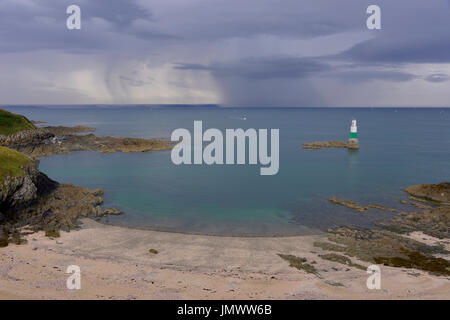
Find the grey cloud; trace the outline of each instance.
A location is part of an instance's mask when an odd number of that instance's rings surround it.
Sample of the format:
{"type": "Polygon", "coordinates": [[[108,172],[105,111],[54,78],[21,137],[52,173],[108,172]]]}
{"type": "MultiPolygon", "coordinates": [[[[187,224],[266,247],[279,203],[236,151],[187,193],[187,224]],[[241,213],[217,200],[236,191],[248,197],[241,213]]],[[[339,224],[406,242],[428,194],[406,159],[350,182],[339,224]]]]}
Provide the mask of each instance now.
{"type": "Polygon", "coordinates": [[[439,83],[446,82],[450,80],[450,77],[446,74],[440,73],[436,73],[438,74],[432,74],[426,77],[425,80],[429,82],[435,83],[439,83]]]}
{"type": "Polygon", "coordinates": [[[24,52],[36,50],[56,50],[73,53],[80,53],[96,51],[108,51],[113,49],[117,51],[126,50],[132,51],[155,45],[152,41],[160,41],[178,39],[176,35],[166,34],[156,29],[152,23],[152,15],[150,11],[139,6],[135,0],[80,0],[75,3],[80,6],[82,22],[81,30],[67,30],[66,25],[66,8],[75,2],[70,0],[31,0],[27,2],[20,2],[5,0],[1,4],[0,11],[0,38],[0,53],[17,52],[24,52]],[[141,42],[147,40],[147,44],[141,42]]]}
{"type": "Polygon", "coordinates": [[[284,0],[280,2],[272,0],[242,1],[234,0],[198,0],[187,6],[182,4],[179,8],[172,6],[171,11],[176,18],[171,21],[160,21],[168,29],[190,40],[211,40],[215,41],[219,39],[240,37],[245,38],[249,37],[273,35],[282,37],[309,38],[334,34],[354,30],[358,30],[361,26],[361,15],[365,15],[364,3],[359,1],[309,0],[284,0]]]}
{"type": "Polygon", "coordinates": [[[151,83],[151,79],[144,80],[142,79],[137,79],[121,75],[120,74],[119,79],[122,81],[126,83],[131,86],[135,87],[139,87],[147,85],[151,83]]]}
{"type": "MultiPolygon", "coordinates": [[[[24,1],[0,0],[0,54],[15,53],[2,56],[2,67],[12,65],[23,72],[12,83],[5,74],[5,81],[20,98],[14,89],[26,87],[26,73],[38,79],[45,68],[45,79],[60,79],[61,72],[88,71],[105,83],[113,101],[126,102],[133,97],[136,88],[151,83],[146,77],[154,75],[156,87],[172,89],[183,99],[183,91],[176,88],[192,87],[196,96],[215,97],[222,95],[224,103],[242,105],[323,105],[325,100],[340,103],[336,99],[347,100],[340,87],[352,90],[355,100],[366,101],[362,93],[358,92],[358,84],[375,80],[373,87],[382,89],[382,82],[394,82],[407,86],[408,82],[417,78],[414,63],[450,63],[450,0],[425,1],[421,0],[376,0],[382,11],[382,31],[368,31],[365,25],[366,9],[372,0],[251,0],[198,0],[194,1],[172,0],[30,0],[24,1]],[[82,29],[73,31],[66,30],[66,6],[77,3],[82,8],[82,29]],[[131,73],[136,66],[143,69],[141,73],[131,73]],[[171,64],[175,70],[166,71],[171,64]]],[[[418,76],[427,82],[442,83],[450,79],[445,73],[418,76]]],[[[42,91],[38,96],[45,100],[50,88],[58,86],[56,82],[46,88],[30,85],[30,96],[42,91]]],[[[425,91],[422,96],[434,101],[448,99],[446,92],[427,97],[425,91]]],[[[411,97],[406,95],[395,99],[410,104],[411,97]]],[[[382,95],[385,100],[396,94],[404,94],[407,90],[382,95]]],[[[80,85],[67,78],[65,85],[76,87],[80,85]]],[[[64,95],[61,88],[57,95],[59,100],[64,95]]],[[[442,86],[435,86],[435,90],[443,90],[442,86]]],[[[444,66],[435,70],[447,71],[444,66]]],[[[88,96],[79,101],[88,101],[88,96]]]]}
{"type": "Polygon", "coordinates": [[[450,63],[450,8],[448,0],[437,0],[430,2],[420,0],[398,1],[380,0],[379,4],[382,10],[382,30],[376,30],[372,31],[374,38],[356,44],[349,49],[341,53],[337,57],[348,61],[364,63],[398,64],[415,63],[450,63]]]}
{"type": "Polygon", "coordinates": [[[403,37],[385,36],[380,36],[370,40],[357,44],[347,51],[337,56],[352,61],[357,61],[370,63],[374,62],[385,63],[446,63],[450,62],[450,32],[446,34],[441,35],[435,34],[430,37],[413,37],[407,36],[403,37]]]}
{"type": "Polygon", "coordinates": [[[377,80],[381,81],[396,82],[405,82],[413,80],[419,77],[415,75],[407,72],[394,71],[390,70],[367,70],[363,71],[347,71],[333,72],[324,76],[338,78],[338,79],[351,82],[364,82],[377,80]]]}
{"type": "Polygon", "coordinates": [[[237,77],[256,80],[279,79],[287,79],[304,78],[330,69],[327,64],[307,58],[287,57],[272,57],[270,58],[252,58],[226,63],[213,63],[207,66],[196,64],[179,64],[174,67],[180,70],[192,70],[209,71],[215,76],[220,78],[227,77],[237,77]]]}

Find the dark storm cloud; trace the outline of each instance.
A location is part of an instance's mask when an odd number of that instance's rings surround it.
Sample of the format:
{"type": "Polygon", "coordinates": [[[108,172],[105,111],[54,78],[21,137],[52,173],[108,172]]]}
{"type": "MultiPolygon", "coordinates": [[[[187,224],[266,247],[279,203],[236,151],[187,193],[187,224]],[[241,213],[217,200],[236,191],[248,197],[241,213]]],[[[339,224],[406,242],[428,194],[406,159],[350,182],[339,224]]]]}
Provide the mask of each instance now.
{"type": "Polygon", "coordinates": [[[333,72],[325,75],[328,77],[334,77],[341,80],[345,81],[354,82],[364,82],[377,80],[381,81],[396,82],[405,82],[413,80],[418,78],[418,76],[407,72],[393,71],[388,70],[384,71],[380,70],[372,70],[368,71],[351,71],[333,72]]]}
{"type": "Polygon", "coordinates": [[[137,5],[134,0],[80,0],[76,1],[68,0],[38,0],[26,2],[7,1],[3,0],[0,4],[0,41],[0,52],[4,53],[11,52],[24,52],[36,50],[59,50],[69,52],[83,52],[107,50],[113,49],[117,50],[126,49],[130,50],[139,49],[143,47],[136,38],[143,40],[168,40],[179,38],[152,28],[152,15],[150,11],[137,5]],[[82,19],[81,30],[69,31],[66,27],[66,8],[73,3],[80,6],[82,19]]]}
{"type": "Polygon", "coordinates": [[[450,63],[450,32],[441,32],[441,34],[435,33],[430,37],[420,36],[414,37],[410,35],[400,36],[381,36],[371,40],[365,41],[354,46],[352,48],[337,57],[350,60],[370,63],[374,62],[381,63],[450,63]]]}
{"type": "Polygon", "coordinates": [[[448,0],[437,0],[429,2],[419,0],[403,1],[389,1],[381,0],[379,3],[382,9],[382,30],[373,32],[374,38],[357,44],[337,56],[354,62],[395,64],[402,63],[450,63],[450,5],[448,0]]]}
{"type": "MultiPolygon", "coordinates": [[[[366,101],[363,93],[358,93],[357,84],[374,81],[373,86],[385,82],[405,85],[416,79],[422,79],[429,83],[443,83],[449,80],[448,65],[418,70],[416,64],[450,64],[450,0],[378,0],[374,2],[367,0],[167,0],[0,0],[0,53],[15,53],[2,56],[4,65],[17,63],[20,67],[29,62],[30,75],[42,61],[26,60],[28,56],[38,55],[40,50],[51,50],[42,57],[49,62],[45,69],[51,75],[59,73],[64,66],[70,71],[90,70],[105,82],[112,99],[122,90],[127,92],[122,101],[132,97],[133,90],[140,87],[157,88],[171,93],[160,96],[173,98],[182,92],[171,88],[193,88],[195,96],[223,96],[224,103],[242,105],[323,105],[328,92],[332,95],[339,91],[336,86],[351,86],[353,97],[366,101]],[[366,27],[366,8],[371,4],[380,5],[382,12],[382,30],[369,31],[366,27]],[[66,27],[66,7],[74,3],[81,7],[82,29],[69,31],[66,27]],[[61,58],[65,52],[80,56],[76,65],[61,58]],[[141,68],[142,74],[134,75],[128,69],[141,68]],[[208,92],[212,83],[221,94],[208,92]],[[86,67],[91,56],[96,60],[86,67]]],[[[18,89],[26,84],[17,84],[18,89]]],[[[90,94],[96,96],[93,89],[90,94]]]]}
{"type": "Polygon", "coordinates": [[[284,79],[305,78],[312,75],[329,70],[330,68],[327,64],[306,58],[286,57],[272,57],[270,58],[254,58],[246,59],[230,63],[214,63],[207,66],[196,64],[179,64],[174,67],[180,70],[198,70],[203,71],[207,70],[217,77],[237,77],[255,80],[280,79],[284,79]]]}
{"type": "MultiPolygon", "coordinates": [[[[26,1],[0,0],[0,52],[23,52],[35,50],[60,50],[80,52],[95,50],[141,50],[147,46],[158,47],[158,41],[187,39],[191,41],[204,40],[215,41],[221,38],[250,37],[257,35],[269,35],[302,37],[306,38],[337,33],[354,28],[356,19],[355,15],[334,15],[340,6],[329,0],[319,0],[323,7],[311,5],[313,1],[284,0],[283,4],[275,5],[273,0],[259,0],[257,7],[253,1],[197,1],[186,7],[184,11],[178,12],[175,3],[173,7],[173,16],[162,20],[154,17],[151,7],[163,7],[160,1],[145,3],[134,0],[36,0],[26,1]],[[81,7],[82,21],[82,30],[70,33],[65,27],[67,17],[66,8],[73,3],[81,7]]],[[[353,12],[354,7],[348,9],[353,12]]]]}

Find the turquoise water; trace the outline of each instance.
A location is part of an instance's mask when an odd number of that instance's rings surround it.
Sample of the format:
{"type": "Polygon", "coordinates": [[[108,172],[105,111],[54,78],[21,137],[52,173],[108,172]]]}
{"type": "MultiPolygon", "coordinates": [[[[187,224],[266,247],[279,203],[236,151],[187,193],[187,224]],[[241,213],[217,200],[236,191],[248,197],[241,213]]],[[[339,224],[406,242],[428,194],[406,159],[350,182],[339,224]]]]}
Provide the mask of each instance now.
{"type": "Polygon", "coordinates": [[[276,176],[259,176],[259,165],[245,166],[176,166],[172,164],[169,151],[132,154],[99,154],[92,152],[80,152],[73,155],[53,156],[41,159],[41,170],[57,181],[93,188],[99,187],[105,190],[105,207],[117,207],[125,211],[124,215],[106,218],[106,222],[130,226],[191,233],[238,235],[287,235],[313,233],[328,227],[343,225],[372,226],[373,221],[389,217],[393,214],[376,210],[360,213],[328,203],[327,198],[334,196],[358,201],[362,204],[377,203],[396,208],[402,207],[398,200],[407,198],[402,190],[411,184],[434,183],[450,179],[450,109],[436,108],[399,109],[285,108],[243,108],[131,106],[123,107],[6,107],[11,111],[21,113],[34,120],[47,121],[49,125],[84,125],[97,127],[96,135],[168,138],[175,128],[186,128],[192,131],[194,120],[203,120],[203,128],[280,128],[280,171],[276,176]],[[303,142],[347,139],[352,116],[357,118],[361,149],[355,153],[344,149],[312,150],[300,149],[303,142]]]}

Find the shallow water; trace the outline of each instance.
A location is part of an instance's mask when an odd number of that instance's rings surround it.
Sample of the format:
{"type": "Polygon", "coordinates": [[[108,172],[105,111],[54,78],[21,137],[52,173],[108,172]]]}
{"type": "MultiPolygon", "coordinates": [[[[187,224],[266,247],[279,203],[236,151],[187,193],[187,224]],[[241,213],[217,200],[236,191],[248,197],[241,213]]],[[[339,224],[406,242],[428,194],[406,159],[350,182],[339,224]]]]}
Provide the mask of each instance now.
{"type": "Polygon", "coordinates": [[[328,227],[348,224],[369,227],[374,220],[386,218],[393,214],[376,210],[360,213],[327,202],[327,198],[334,196],[358,201],[362,204],[377,203],[396,208],[402,207],[398,200],[406,197],[402,190],[411,184],[434,183],[450,179],[450,109],[434,108],[397,109],[313,108],[287,109],[225,108],[134,106],[92,107],[6,107],[11,111],[23,114],[32,119],[47,121],[49,125],[83,125],[97,127],[96,135],[168,138],[175,128],[186,128],[192,131],[194,120],[203,120],[203,128],[280,128],[280,172],[274,176],[259,176],[259,165],[245,166],[176,166],[171,163],[170,151],[130,154],[99,154],[92,152],[82,152],[71,155],[53,156],[41,159],[41,170],[57,181],[93,188],[99,187],[105,190],[105,207],[117,207],[125,211],[124,215],[106,218],[109,223],[191,233],[239,235],[287,235],[312,233],[328,227]],[[312,150],[300,149],[303,142],[347,139],[352,116],[357,118],[361,149],[355,153],[344,149],[312,150]]]}

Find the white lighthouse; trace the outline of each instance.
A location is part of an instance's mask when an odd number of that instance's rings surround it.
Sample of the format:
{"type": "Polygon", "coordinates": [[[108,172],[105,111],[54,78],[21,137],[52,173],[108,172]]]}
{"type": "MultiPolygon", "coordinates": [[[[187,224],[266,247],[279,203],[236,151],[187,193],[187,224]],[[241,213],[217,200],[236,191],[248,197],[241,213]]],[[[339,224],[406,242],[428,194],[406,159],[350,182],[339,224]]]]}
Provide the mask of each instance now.
{"type": "Polygon", "coordinates": [[[357,120],[355,119],[353,119],[351,125],[350,131],[349,144],[354,145],[354,146],[359,148],[359,143],[357,129],[357,120]]]}

